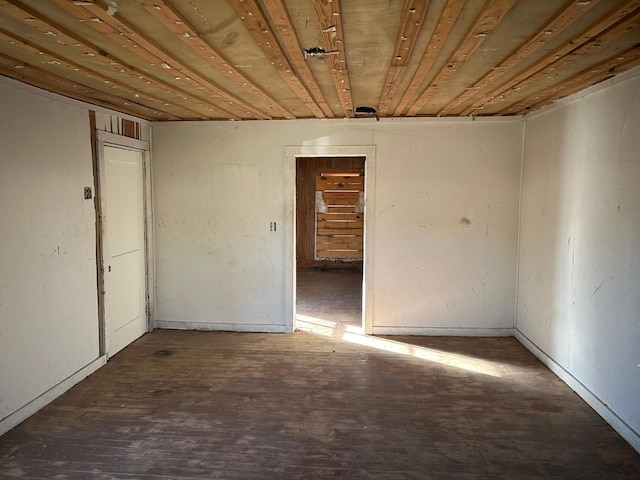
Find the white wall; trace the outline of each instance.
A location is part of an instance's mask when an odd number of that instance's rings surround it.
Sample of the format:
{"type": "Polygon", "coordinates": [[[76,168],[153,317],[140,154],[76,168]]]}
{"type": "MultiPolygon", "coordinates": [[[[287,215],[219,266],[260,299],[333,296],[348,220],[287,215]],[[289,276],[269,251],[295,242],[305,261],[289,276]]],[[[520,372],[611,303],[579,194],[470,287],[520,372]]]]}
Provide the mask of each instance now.
{"type": "Polygon", "coordinates": [[[93,187],[93,176],[88,111],[79,107],[34,94],[3,81],[0,85],[0,146],[0,335],[0,434],[30,414],[29,403],[81,370],[98,358],[98,333],[95,238],[95,214],[93,200],[83,200],[83,186],[93,187]]]}
{"type": "Polygon", "coordinates": [[[374,250],[367,253],[373,271],[374,333],[511,334],[514,321],[518,199],[521,157],[522,120],[435,120],[395,121],[359,120],[221,123],[157,123],[153,129],[157,280],[157,325],[162,327],[272,331],[286,330],[287,258],[292,254],[285,229],[269,230],[272,220],[283,226],[294,222],[286,213],[292,211],[293,195],[288,193],[293,169],[284,153],[285,146],[337,146],[374,145],[376,156],[375,183],[375,211],[368,214],[368,232],[374,236],[374,250]]]}
{"type": "Polygon", "coordinates": [[[517,322],[517,336],[578,392],[636,447],[640,448],[640,260],[640,70],[631,73],[540,113],[526,117],[521,216],[517,322]]]}
{"type": "Polygon", "coordinates": [[[396,122],[376,128],[375,137],[378,154],[376,177],[375,252],[374,333],[404,334],[487,335],[511,334],[514,321],[517,232],[517,212],[521,159],[521,120],[511,120],[503,122],[438,119],[420,122],[396,122]]]}

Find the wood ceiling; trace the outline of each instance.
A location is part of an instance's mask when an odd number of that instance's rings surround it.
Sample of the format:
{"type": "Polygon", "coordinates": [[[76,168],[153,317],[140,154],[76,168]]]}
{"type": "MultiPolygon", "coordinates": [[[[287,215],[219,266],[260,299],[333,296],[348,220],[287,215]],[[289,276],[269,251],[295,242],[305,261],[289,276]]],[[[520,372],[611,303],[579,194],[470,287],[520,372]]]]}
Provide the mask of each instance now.
{"type": "Polygon", "coordinates": [[[359,117],[363,108],[383,117],[522,115],[640,64],[640,0],[154,0],[0,0],[0,74],[59,94],[151,120],[225,120],[315,118],[359,117]]]}

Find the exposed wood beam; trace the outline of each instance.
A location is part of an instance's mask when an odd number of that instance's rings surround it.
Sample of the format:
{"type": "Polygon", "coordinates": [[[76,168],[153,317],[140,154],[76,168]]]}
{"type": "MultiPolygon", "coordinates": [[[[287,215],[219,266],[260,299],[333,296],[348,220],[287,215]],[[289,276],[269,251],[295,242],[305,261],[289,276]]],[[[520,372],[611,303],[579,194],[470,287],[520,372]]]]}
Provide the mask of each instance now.
{"type": "MultiPolygon", "coordinates": [[[[178,111],[183,112],[179,115],[181,118],[204,119],[210,118],[201,112],[182,106],[176,97],[180,100],[187,100],[205,109],[210,108],[199,99],[192,96],[186,91],[173,87],[138,70],[70,32],[51,20],[44,17],[37,12],[15,0],[1,0],[0,5],[4,13],[22,21],[28,20],[28,26],[48,37],[55,36],[56,40],[65,46],[76,50],[82,55],[113,72],[113,77],[108,77],[101,76],[103,82],[117,85],[121,90],[134,94],[137,99],[140,95],[136,89],[119,81],[127,76],[132,85],[139,84],[141,89],[150,85],[163,91],[166,97],[160,98],[149,95],[144,96],[164,107],[172,107],[168,109],[155,106],[160,110],[167,111],[174,114],[178,111]]],[[[57,57],[58,61],[69,62],[51,51],[50,54],[57,57]]],[[[84,71],[89,73],[89,67],[76,65],[84,71]]],[[[98,76],[97,72],[92,72],[94,76],[98,76]]],[[[40,47],[32,45],[33,49],[40,47]]],[[[23,41],[16,37],[19,42],[23,41]]]]}
{"type": "Polygon", "coordinates": [[[507,114],[523,115],[529,112],[591,86],[640,64],[640,48],[636,46],[617,54],[573,76],[534,94],[498,113],[507,114]]]}
{"type": "Polygon", "coordinates": [[[522,71],[472,104],[463,111],[461,115],[470,115],[482,110],[486,110],[487,106],[494,105],[505,101],[523,87],[525,83],[529,84],[533,77],[566,56],[572,54],[585,45],[595,45],[594,39],[637,10],[640,4],[639,0],[627,0],[614,8],[580,33],[566,42],[562,45],[522,71]]]}
{"type": "Polygon", "coordinates": [[[140,0],[141,5],[166,28],[173,33],[186,45],[198,54],[227,78],[249,93],[256,99],[265,104],[270,111],[271,116],[283,118],[295,118],[295,115],[280,105],[255,83],[236,68],[217,49],[201,36],[197,30],[176,8],[165,0],[140,0]]]}
{"type": "Polygon", "coordinates": [[[314,3],[320,26],[325,51],[332,53],[328,55],[330,70],[345,117],[354,117],[354,109],[348,72],[344,43],[340,4],[340,0],[314,0],[314,3]]]}
{"type": "Polygon", "coordinates": [[[401,23],[395,45],[393,54],[383,87],[378,105],[377,112],[379,116],[384,116],[389,111],[390,105],[398,91],[399,85],[405,75],[410,58],[412,54],[428,8],[429,0],[405,0],[402,13],[401,23]]]}
{"type": "Polygon", "coordinates": [[[585,13],[599,3],[599,0],[592,0],[588,2],[581,2],[574,0],[570,0],[558,11],[523,44],[461,94],[449,103],[438,112],[438,116],[444,116],[455,110],[459,106],[470,99],[484,88],[512,70],[523,61],[539,50],[573,23],[585,13]]]}
{"type": "Polygon", "coordinates": [[[177,120],[179,117],[168,115],[167,113],[152,109],[144,105],[128,102],[122,102],[122,97],[115,96],[72,81],[23,61],[0,53],[0,74],[48,91],[81,101],[100,106],[123,113],[148,120],[177,120]]]}
{"type": "Polygon", "coordinates": [[[531,76],[519,83],[509,90],[485,103],[484,107],[494,111],[497,105],[501,105],[500,110],[504,110],[510,105],[515,103],[514,97],[518,95],[520,90],[524,89],[542,82],[547,82],[549,78],[557,78],[562,67],[573,62],[577,56],[586,55],[601,48],[601,46],[610,42],[618,38],[639,25],[640,25],[640,6],[627,17],[614,25],[601,34],[594,37],[569,53],[552,63],[544,69],[531,76]]]}
{"type": "Polygon", "coordinates": [[[294,67],[297,73],[323,112],[326,117],[332,118],[334,115],[325,98],[318,83],[309,66],[303,54],[303,50],[295,31],[288,12],[282,0],[262,0],[265,9],[277,31],[282,42],[282,48],[294,67]]]}
{"type": "Polygon", "coordinates": [[[394,116],[401,116],[405,111],[409,103],[413,98],[427,76],[431,68],[454,25],[464,6],[464,2],[457,0],[447,0],[434,31],[431,37],[420,62],[412,79],[394,112],[394,116]]]}
{"type": "Polygon", "coordinates": [[[449,82],[457,73],[471,56],[474,51],[481,45],[518,0],[490,0],[485,5],[476,19],[444,66],[407,112],[409,116],[416,116],[430,99],[436,95],[441,86],[449,82]]]}
{"type": "Polygon", "coordinates": [[[21,47],[22,50],[40,58],[42,63],[50,66],[56,76],[66,76],[66,71],[74,71],[88,79],[98,83],[113,92],[117,92],[122,102],[137,103],[147,101],[151,104],[151,108],[163,112],[168,116],[176,117],[199,118],[197,113],[167,103],[162,99],[146,94],[141,93],[126,84],[102,75],[79,64],[67,60],[40,46],[27,41],[7,31],[0,28],[0,41],[10,42],[21,47]],[[60,75],[54,72],[60,69],[60,75]]]}
{"type": "Polygon", "coordinates": [[[229,2],[237,12],[247,29],[270,63],[275,66],[281,78],[290,88],[316,118],[325,118],[324,113],[296,74],[281,48],[276,37],[263,13],[255,0],[229,0],[229,2]]]}
{"type": "Polygon", "coordinates": [[[180,78],[180,82],[194,90],[202,93],[205,101],[214,109],[212,113],[216,113],[220,116],[229,119],[240,119],[240,116],[227,110],[227,108],[236,108],[249,118],[268,119],[268,115],[233,95],[189,67],[178,58],[144,35],[117,13],[111,15],[106,12],[108,5],[102,0],[98,3],[77,5],[67,0],[49,0],[56,6],[72,15],[80,21],[103,35],[129,52],[143,59],[150,65],[154,65],[160,75],[180,78]],[[219,103],[224,103],[226,108],[221,107],[219,103]]]}

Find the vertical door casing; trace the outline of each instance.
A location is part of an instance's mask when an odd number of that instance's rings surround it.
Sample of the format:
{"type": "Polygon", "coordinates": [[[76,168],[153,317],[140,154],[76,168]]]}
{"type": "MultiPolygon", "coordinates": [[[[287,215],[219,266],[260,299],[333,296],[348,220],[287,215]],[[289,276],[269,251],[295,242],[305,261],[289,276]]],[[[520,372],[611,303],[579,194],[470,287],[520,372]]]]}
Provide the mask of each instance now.
{"type": "Polygon", "coordinates": [[[98,153],[99,159],[101,207],[100,217],[102,254],[104,323],[104,351],[111,357],[150,329],[149,321],[151,317],[150,298],[151,273],[149,224],[148,205],[150,200],[148,170],[148,142],[125,138],[98,131],[98,153]]]}
{"type": "Polygon", "coordinates": [[[320,145],[290,145],[284,147],[284,161],[287,180],[285,184],[286,205],[285,212],[286,216],[285,233],[286,268],[285,289],[286,321],[286,331],[291,332],[295,331],[296,301],[296,221],[296,166],[298,157],[365,157],[365,206],[363,268],[363,325],[365,334],[372,334],[374,322],[374,270],[373,265],[374,237],[373,233],[375,224],[375,193],[376,149],[375,145],[352,146],[320,145]]]}

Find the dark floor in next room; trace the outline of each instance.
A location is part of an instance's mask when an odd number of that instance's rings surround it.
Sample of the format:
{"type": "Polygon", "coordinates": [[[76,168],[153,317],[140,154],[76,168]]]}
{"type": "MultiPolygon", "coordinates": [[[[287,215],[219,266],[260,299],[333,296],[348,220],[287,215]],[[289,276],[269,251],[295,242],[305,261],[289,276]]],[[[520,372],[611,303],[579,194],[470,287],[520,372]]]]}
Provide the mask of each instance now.
{"type": "Polygon", "coordinates": [[[297,272],[297,293],[296,312],[298,328],[305,330],[315,330],[319,327],[342,330],[347,326],[356,327],[362,327],[362,271],[350,269],[333,269],[299,268],[297,272]]]}

